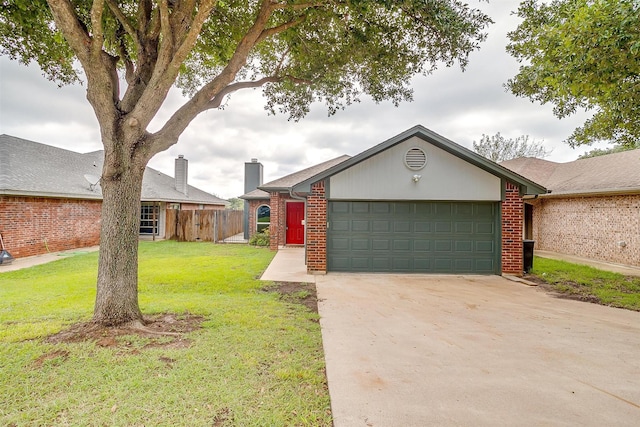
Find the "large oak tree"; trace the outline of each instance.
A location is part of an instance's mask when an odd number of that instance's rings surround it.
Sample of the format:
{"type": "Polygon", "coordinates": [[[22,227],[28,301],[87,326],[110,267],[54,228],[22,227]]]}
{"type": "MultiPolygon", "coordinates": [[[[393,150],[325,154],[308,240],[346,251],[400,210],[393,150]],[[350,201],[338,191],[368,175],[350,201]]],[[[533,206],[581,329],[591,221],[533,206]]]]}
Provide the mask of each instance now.
{"type": "Polygon", "coordinates": [[[571,147],[596,141],[607,141],[628,146],[635,145],[640,137],[640,2],[636,0],[556,0],[550,1],[524,0],[516,13],[524,20],[516,30],[509,33],[510,43],[506,50],[523,63],[517,75],[506,84],[511,93],[537,101],[554,105],[554,114],[561,118],[572,114],[579,109],[593,110],[594,114],[584,125],[575,130],[568,140],[571,147]]]}
{"type": "Polygon", "coordinates": [[[149,0],[0,0],[0,45],[3,53],[26,64],[35,60],[48,77],[61,83],[85,82],[88,100],[97,116],[105,156],[101,179],[103,201],[97,293],[93,321],[105,325],[142,322],[137,289],[137,243],[142,175],[151,157],[175,144],[184,130],[200,112],[219,108],[230,93],[247,88],[262,88],[269,111],[280,111],[297,120],[305,115],[313,101],[323,101],[331,114],[366,94],[376,101],[389,100],[395,103],[411,99],[410,80],[414,75],[428,73],[440,64],[451,65],[457,61],[464,69],[470,52],[478,48],[490,18],[459,0],[149,0]],[[174,85],[182,87],[186,100],[156,132],[147,129],[174,85]]]}

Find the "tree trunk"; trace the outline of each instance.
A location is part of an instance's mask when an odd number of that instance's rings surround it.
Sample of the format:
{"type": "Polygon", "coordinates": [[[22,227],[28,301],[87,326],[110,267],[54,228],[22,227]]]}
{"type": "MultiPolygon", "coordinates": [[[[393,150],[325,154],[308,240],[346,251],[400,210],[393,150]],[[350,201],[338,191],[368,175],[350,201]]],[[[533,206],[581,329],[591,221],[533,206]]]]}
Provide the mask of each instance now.
{"type": "MultiPolygon", "coordinates": [[[[142,323],[142,315],[138,302],[138,240],[140,217],[140,205],[142,181],[144,166],[138,168],[130,164],[125,167],[118,168],[120,173],[105,177],[104,171],[101,183],[103,198],[100,248],[96,299],[95,303],[93,321],[106,326],[111,326],[137,322],[142,323]]],[[[111,161],[105,156],[105,166],[111,161]]]]}

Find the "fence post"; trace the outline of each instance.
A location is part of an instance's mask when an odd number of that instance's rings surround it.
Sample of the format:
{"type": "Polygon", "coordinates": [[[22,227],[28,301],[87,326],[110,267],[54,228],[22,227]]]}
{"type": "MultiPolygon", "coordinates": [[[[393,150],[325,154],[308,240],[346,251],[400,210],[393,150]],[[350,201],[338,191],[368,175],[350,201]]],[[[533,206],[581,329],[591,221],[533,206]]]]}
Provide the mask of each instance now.
{"type": "Polygon", "coordinates": [[[215,212],[214,210],[213,225],[213,242],[214,244],[218,242],[218,210],[216,210],[215,212]]]}

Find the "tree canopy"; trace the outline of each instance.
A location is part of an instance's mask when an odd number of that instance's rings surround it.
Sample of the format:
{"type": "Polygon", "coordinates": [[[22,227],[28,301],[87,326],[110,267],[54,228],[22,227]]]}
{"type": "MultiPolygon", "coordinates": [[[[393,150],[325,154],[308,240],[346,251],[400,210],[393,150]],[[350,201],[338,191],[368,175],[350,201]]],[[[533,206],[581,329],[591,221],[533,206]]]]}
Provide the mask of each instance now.
{"type": "Polygon", "coordinates": [[[514,138],[506,138],[498,132],[495,136],[483,135],[479,142],[473,141],[473,150],[484,157],[496,162],[500,162],[521,157],[528,157],[543,158],[548,156],[552,150],[547,150],[541,142],[530,140],[529,135],[525,135],[514,138]]]}
{"type": "Polygon", "coordinates": [[[554,114],[562,119],[580,109],[593,110],[594,116],[574,131],[567,141],[572,146],[600,141],[631,145],[640,137],[640,3],[636,0],[555,0],[548,2],[537,0],[523,0],[516,14],[524,20],[516,30],[509,33],[510,43],[506,50],[523,64],[517,75],[506,84],[511,93],[536,101],[554,104],[554,114]]]}
{"type": "Polygon", "coordinates": [[[636,143],[635,145],[621,145],[617,144],[609,148],[604,149],[596,148],[585,153],[579,156],[578,159],[582,159],[601,156],[621,152],[640,148],[640,143],[636,143]]]}
{"type": "Polygon", "coordinates": [[[137,296],[137,242],[142,174],[152,156],[172,146],[199,113],[221,107],[227,96],[240,89],[262,88],[268,111],[285,113],[295,120],[304,117],[313,101],[325,102],[331,114],[367,95],[377,102],[390,99],[395,104],[412,98],[410,82],[413,75],[429,73],[441,64],[466,66],[469,54],[485,39],[489,17],[460,0],[12,0],[1,0],[0,5],[0,52],[24,63],[37,62],[48,77],[62,84],[84,81],[88,99],[98,120],[105,155],[101,178],[102,197],[101,235],[96,302],[93,321],[105,325],[142,322],[137,296]],[[173,85],[182,88],[187,100],[155,131],[148,130],[173,85]]]}
{"type": "Polygon", "coordinates": [[[148,102],[149,92],[161,97],[174,82],[193,98],[181,113],[191,115],[220,106],[225,95],[242,88],[264,86],[269,110],[285,112],[295,119],[302,118],[312,101],[325,101],[331,113],[353,102],[363,93],[378,101],[389,99],[397,103],[411,98],[410,79],[417,74],[431,72],[440,62],[450,66],[457,61],[464,68],[469,55],[485,38],[484,29],[491,19],[457,0],[349,1],[321,0],[264,0],[242,1],[190,0],[186,1],[160,0],[91,1],[87,0],[5,0],[0,7],[0,44],[2,52],[25,63],[36,61],[48,77],[61,83],[70,83],[82,79],[76,58],[86,74],[90,93],[97,69],[109,74],[110,96],[114,97],[120,113],[128,114],[137,106],[151,107],[145,117],[157,112],[157,102],[148,102]],[[123,70],[127,89],[121,96],[115,70],[123,70]]]}

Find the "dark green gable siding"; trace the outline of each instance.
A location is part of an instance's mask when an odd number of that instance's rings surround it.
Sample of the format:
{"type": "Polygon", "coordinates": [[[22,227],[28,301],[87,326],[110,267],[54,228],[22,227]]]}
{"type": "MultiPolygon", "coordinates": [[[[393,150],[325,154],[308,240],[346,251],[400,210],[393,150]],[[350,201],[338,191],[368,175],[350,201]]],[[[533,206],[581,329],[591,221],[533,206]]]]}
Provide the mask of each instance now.
{"type": "Polygon", "coordinates": [[[329,271],[367,272],[405,272],[459,274],[499,274],[499,208],[497,202],[440,202],[330,201],[328,210],[327,258],[329,271]]]}

